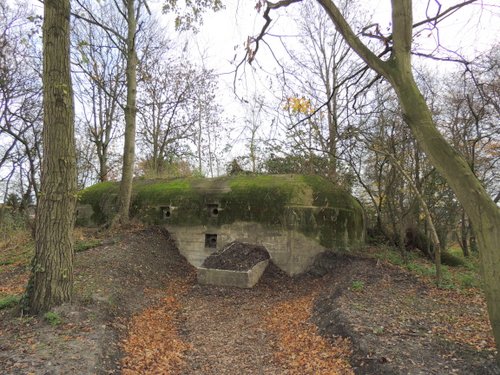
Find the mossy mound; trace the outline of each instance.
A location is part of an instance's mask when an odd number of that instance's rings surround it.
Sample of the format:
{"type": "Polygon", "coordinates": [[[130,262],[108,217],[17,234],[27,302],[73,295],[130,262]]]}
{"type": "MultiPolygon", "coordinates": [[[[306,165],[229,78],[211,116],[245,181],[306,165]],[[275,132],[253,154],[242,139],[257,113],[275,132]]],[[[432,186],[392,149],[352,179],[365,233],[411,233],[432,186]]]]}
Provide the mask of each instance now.
{"type": "MultiPolygon", "coordinates": [[[[236,222],[256,222],[280,229],[292,229],[314,238],[322,245],[328,248],[362,242],[364,237],[363,211],[358,201],[347,192],[320,177],[297,175],[265,175],[251,176],[242,175],[210,179],[194,178],[168,180],[138,180],[134,182],[131,207],[131,215],[147,223],[181,226],[219,226],[236,222]]],[[[91,205],[94,212],[92,220],[99,224],[110,220],[116,211],[119,184],[107,182],[92,186],[81,192],[80,203],[91,205]]]]}

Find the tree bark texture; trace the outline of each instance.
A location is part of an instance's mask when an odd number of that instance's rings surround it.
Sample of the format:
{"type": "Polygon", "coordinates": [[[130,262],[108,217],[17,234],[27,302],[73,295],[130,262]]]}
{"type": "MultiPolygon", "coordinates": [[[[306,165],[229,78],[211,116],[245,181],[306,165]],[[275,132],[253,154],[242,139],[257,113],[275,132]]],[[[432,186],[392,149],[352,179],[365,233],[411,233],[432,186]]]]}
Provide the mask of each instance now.
{"type": "Polygon", "coordinates": [[[32,262],[32,271],[26,294],[28,313],[37,313],[48,310],[52,307],[71,300],[73,283],[73,229],[75,217],[76,195],[77,191],[73,96],[70,69],[70,41],[69,37],[70,23],[70,0],[45,0],[44,5],[43,46],[43,99],[44,103],[43,146],[44,150],[42,167],[41,184],[38,200],[35,235],[36,245],[35,255],[32,262]]]}
{"type": "Polygon", "coordinates": [[[126,69],[127,91],[127,102],[125,110],[125,132],[122,177],[120,187],[119,204],[118,221],[122,224],[126,224],[129,220],[129,213],[131,198],[133,178],[135,155],[136,123],[136,116],[137,72],[137,58],[135,42],[137,23],[135,13],[135,0],[127,0],[127,24],[128,28],[127,41],[127,56],[126,69]]]}
{"type": "Polygon", "coordinates": [[[413,77],[411,62],[412,22],[412,0],[392,0],[392,37],[393,43],[391,57],[386,61],[381,60],[358,38],[343,17],[340,11],[331,0],[317,0],[329,15],[339,32],[354,50],[370,67],[389,81],[397,94],[405,119],[420,147],[425,152],[431,163],[447,181],[470,218],[478,242],[488,311],[497,347],[500,352],[500,210],[474,174],[466,160],[448,143],[437,129],[433,120],[431,112],[413,77]]]}

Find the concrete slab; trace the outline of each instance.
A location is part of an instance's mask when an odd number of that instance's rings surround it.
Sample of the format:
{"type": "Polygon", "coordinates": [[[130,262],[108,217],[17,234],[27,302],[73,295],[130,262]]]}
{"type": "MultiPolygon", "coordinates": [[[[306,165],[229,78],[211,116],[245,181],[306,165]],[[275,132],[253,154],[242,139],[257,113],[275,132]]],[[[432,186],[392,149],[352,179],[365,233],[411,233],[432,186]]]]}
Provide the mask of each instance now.
{"type": "Polygon", "coordinates": [[[244,288],[252,288],[259,280],[267,266],[268,266],[269,260],[265,260],[258,263],[249,270],[247,271],[235,271],[229,270],[211,269],[200,267],[197,268],[197,277],[198,283],[207,285],[226,286],[244,288]]]}

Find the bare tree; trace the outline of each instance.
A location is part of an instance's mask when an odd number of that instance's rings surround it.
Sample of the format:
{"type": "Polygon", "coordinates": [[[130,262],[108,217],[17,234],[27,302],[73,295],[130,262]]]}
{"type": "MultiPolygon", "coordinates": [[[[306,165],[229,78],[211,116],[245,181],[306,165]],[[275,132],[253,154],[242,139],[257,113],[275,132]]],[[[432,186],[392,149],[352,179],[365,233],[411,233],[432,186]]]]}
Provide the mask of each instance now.
{"type": "MultiPolygon", "coordinates": [[[[339,143],[341,124],[345,124],[350,108],[356,101],[354,84],[360,86],[356,79],[351,78],[352,73],[359,69],[360,59],[351,50],[341,35],[331,28],[329,18],[316,3],[307,2],[302,4],[298,21],[299,32],[300,50],[288,49],[289,64],[284,64],[282,81],[289,91],[297,92],[311,103],[309,110],[311,115],[306,121],[299,123],[295,120],[292,125],[288,125],[287,133],[296,135],[297,145],[304,148],[313,147],[317,153],[325,157],[328,161],[325,175],[332,180],[338,180],[338,165],[341,151],[339,143]]],[[[342,1],[340,5],[347,19],[354,20],[354,2],[342,1]]],[[[358,21],[362,18],[356,13],[358,21]]],[[[281,43],[286,46],[286,40],[281,43]]]]}
{"type": "MultiPolygon", "coordinates": [[[[73,42],[73,62],[76,66],[75,82],[76,86],[76,96],[80,104],[80,121],[86,130],[82,133],[93,143],[97,160],[97,171],[98,181],[105,181],[109,179],[110,159],[110,150],[113,142],[118,136],[123,118],[120,105],[123,101],[125,89],[125,60],[123,55],[110,39],[107,33],[101,28],[87,22],[76,19],[74,23],[73,42]]],[[[100,17],[119,20],[113,24],[118,30],[120,23],[120,15],[113,6],[95,9],[96,13],[101,12],[100,17]]]]}
{"type": "Polygon", "coordinates": [[[196,72],[189,64],[184,66],[170,62],[155,61],[151,63],[146,62],[141,68],[142,86],[139,93],[139,140],[150,171],[159,176],[166,163],[176,157],[186,155],[188,151],[185,143],[195,135],[194,126],[197,118],[194,103],[193,93],[196,82],[196,72]]]}
{"type": "MultiPolygon", "coordinates": [[[[105,30],[116,47],[120,50],[126,61],[125,71],[126,81],[126,103],[122,107],[124,111],[125,121],[124,144],[123,152],[122,175],[118,200],[118,214],[113,220],[113,224],[124,224],[128,222],[134,170],[136,129],[137,97],[137,67],[138,63],[137,48],[137,34],[140,29],[142,11],[145,9],[150,11],[145,0],[127,0],[120,5],[115,1],[116,10],[122,17],[121,21],[125,23],[126,32],[109,20],[96,14],[88,3],[83,0],[76,0],[80,8],[75,14],[76,18],[86,21],[105,30]]],[[[99,4],[105,7],[106,4],[99,4]]]]}
{"type": "Polygon", "coordinates": [[[23,201],[27,202],[39,191],[39,166],[41,154],[41,141],[42,115],[41,100],[42,88],[40,71],[41,65],[37,50],[33,47],[33,40],[38,37],[39,25],[39,19],[31,13],[29,9],[19,7],[13,11],[3,2],[0,6],[0,142],[2,151],[0,159],[0,168],[9,166],[10,172],[1,178],[5,183],[5,196],[9,195],[9,189],[14,184],[19,195],[23,196],[23,201]]]}

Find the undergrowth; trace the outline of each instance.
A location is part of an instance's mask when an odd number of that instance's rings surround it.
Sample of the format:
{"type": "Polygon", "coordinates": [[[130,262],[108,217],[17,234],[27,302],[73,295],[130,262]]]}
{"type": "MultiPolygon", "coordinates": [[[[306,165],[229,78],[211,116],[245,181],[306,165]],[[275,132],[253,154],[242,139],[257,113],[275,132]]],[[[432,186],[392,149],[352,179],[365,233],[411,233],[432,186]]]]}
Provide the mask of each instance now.
{"type": "Polygon", "coordinates": [[[0,273],[13,267],[28,265],[34,253],[34,243],[31,232],[31,229],[28,223],[28,219],[25,214],[15,211],[8,210],[2,207],[0,210],[0,273]]]}
{"type": "Polygon", "coordinates": [[[17,295],[8,295],[8,296],[1,298],[0,299],[0,310],[7,308],[13,307],[19,303],[21,296],[17,295]]]}
{"type": "Polygon", "coordinates": [[[55,312],[50,311],[44,314],[44,316],[45,321],[47,321],[50,325],[55,326],[57,326],[62,323],[62,319],[59,314],[55,312]]]}
{"type": "MultiPolygon", "coordinates": [[[[447,250],[447,255],[452,261],[455,266],[441,265],[442,281],[440,287],[446,289],[460,289],[477,288],[481,287],[481,283],[478,270],[478,258],[476,254],[466,258],[462,255],[460,250],[453,247],[447,250]]],[[[423,257],[418,252],[407,252],[405,260],[400,251],[393,248],[384,246],[377,249],[374,255],[376,258],[406,269],[417,276],[430,282],[434,282],[436,273],[435,264],[429,260],[423,257]]]]}

